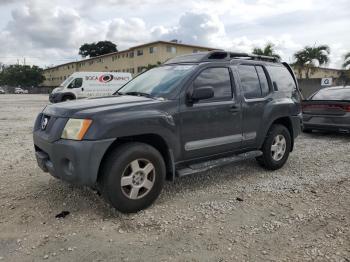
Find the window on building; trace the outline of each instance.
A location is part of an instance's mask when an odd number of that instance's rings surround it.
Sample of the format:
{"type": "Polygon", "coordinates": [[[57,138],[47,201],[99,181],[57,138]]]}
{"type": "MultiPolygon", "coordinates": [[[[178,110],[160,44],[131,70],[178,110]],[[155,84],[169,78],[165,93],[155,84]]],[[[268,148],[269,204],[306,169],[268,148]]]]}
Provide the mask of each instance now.
{"type": "Polygon", "coordinates": [[[130,73],[132,74],[136,73],[135,72],[134,68],[130,68],[130,73]]]}
{"type": "Polygon", "coordinates": [[[175,46],[167,46],[166,49],[167,52],[170,53],[174,54],[178,51],[177,50],[175,46]]]}
{"type": "Polygon", "coordinates": [[[250,65],[243,65],[239,66],[238,71],[240,76],[241,84],[245,98],[249,99],[260,98],[262,95],[258,76],[255,67],[250,65]]]}
{"type": "Polygon", "coordinates": [[[143,54],[143,50],[141,49],[139,50],[137,50],[137,56],[142,56],[143,54]]]}
{"type": "Polygon", "coordinates": [[[156,52],[157,50],[157,48],[155,47],[150,47],[149,49],[149,53],[151,53],[151,54],[156,52]]]}
{"type": "Polygon", "coordinates": [[[198,53],[199,52],[198,49],[193,49],[193,53],[198,53]]]}
{"type": "Polygon", "coordinates": [[[133,51],[129,53],[129,57],[132,58],[134,57],[134,52],[133,51]]]}
{"type": "Polygon", "coordinates": [[[211,86],[214,90],[214,97],[204,101],[213,101],[228,100],[232,99],[232,91],[229,71],[228,68],[208,68],[201,72],[194,81],[194,89],[206,86],[211,86]]]}
{"type": "Polygon", "coordinates": [[[142,67],[137,67],[137,73],[141,73],[143,71],[144,67],[140,66],[142,67]]]}
{"type": "Polygon", "coordinates": [[[125,54],[122,54],[122,58],[126,57],[125,56],[125,54]]]}

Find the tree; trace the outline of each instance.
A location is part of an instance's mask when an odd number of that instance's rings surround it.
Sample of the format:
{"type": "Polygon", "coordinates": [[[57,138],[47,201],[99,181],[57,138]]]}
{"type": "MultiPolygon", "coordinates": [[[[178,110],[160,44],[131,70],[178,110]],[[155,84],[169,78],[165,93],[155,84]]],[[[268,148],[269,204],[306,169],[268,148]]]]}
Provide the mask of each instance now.
{"type": "Polygon", "coordinates": [[[109,41],[100,41],[97,43],[92,43],[90,44],[86,43],[81,46],[79,50],[79,55],[80,55],[85,58],[86,57],[94,57],[107,54],[118,51],[117,48],[116,44],[113,43],[109,41]]]}
{"type": "Polygon", "coordinates": [[[44,81],[43,70],[37,66],[21,65],[11,65],[7,66],[4,66],[1,72],[0,73],[0,84],[4,85],[15,86],[22,86],[26,87],[31,86],[37,86],[43,82],[44,81]]]}
{"type": "Polygon", "coordinates": [[[350,67],[350,52],[346,54],[344,58],[344,62],[343,66],[344,68],[348,68],[349,65],[350,67]]]}
{"type": "Polygon", "coordinates": [[[159,66],[160,64],[161,66],[161,62],[159,61],[155,64],[149,64],[146,66],[142,67],[142,69],[148,70],[159,66]]]}
{"type": "Polygon", "coordinates": [[[279,59],[281,58],[277,53],[276,54],[274,48],[276,46],[272,43],[267,43],[263,49],[257,47],[253,49],[253,54],[267,56],[275,57],[275,58],[279,59]]]}
{"type": "Polygon", "coordinates": [[[310,74],[315,68],[328,63],[329,61],[330,48],[326,45],[321,45],[319,46],[315,46],[313,47],[307,46],[302,49],[294,54],[294,58],[296,59],[294,66],[299,69],[297,70],[301,73],[302,68],[306,67],[306,78],[309,78],[310,74]]]}

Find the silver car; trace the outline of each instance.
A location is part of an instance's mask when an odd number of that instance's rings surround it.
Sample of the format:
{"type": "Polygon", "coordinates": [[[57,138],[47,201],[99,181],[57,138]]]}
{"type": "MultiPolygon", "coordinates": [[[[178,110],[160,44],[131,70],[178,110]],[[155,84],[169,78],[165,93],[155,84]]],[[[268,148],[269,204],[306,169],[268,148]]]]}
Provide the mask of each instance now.
{"type": "Polygon", "coordinates": [[[337,86],[335,87],[324,88],[313,94],[308,100],[304,100],[302,104],[303,118],[303,132],[311,132],[312,130],[335,131],[335,132],[350,133],[350,86],[337,86]]]}

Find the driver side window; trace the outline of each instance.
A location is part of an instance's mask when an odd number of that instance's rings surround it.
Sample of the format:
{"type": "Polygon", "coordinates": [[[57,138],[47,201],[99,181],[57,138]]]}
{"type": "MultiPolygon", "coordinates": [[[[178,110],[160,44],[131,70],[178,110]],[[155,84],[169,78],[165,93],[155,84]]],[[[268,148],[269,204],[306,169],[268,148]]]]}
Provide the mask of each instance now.
{"type": "Polygon", "coordinates": [[[202,100],[205,102],[212,101],[232,100],[232,92],[230,76],[228,68],[209,68],[204,70],[198,75],[193,84],[193,88],[196,89],[202,87],[209,86],[213,88],[214,92],[214,97],[206,100],[202,100]]]}
{"type": "Polygon", "coordinates": [[[83,80],[82,78],[78,78],[74,79],[69,85],[68,88],[80,88],[82,86],[83,80]]]}

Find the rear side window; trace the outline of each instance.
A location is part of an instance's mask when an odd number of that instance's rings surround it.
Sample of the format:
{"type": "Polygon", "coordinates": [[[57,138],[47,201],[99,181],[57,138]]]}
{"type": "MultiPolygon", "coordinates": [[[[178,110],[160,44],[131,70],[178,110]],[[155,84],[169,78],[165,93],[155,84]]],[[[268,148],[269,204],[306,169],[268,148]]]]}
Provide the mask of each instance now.
{"type": "Polygon", "coordinates": [[[197,77],[194,81],[194,89],[201,87],[207,86],[211,86],[214,90],[214,97],[205,101],[216,101],[232,99],[232,93],[230,76],[228,68],[209,68],[202,71],[197,77]]]}
{"type": "Polygon", "coordinates": [[[260,98],[261,96],[261,90],[259,80],[255,66],[245,65],[239,65],[238,70],[240,77],[242,87],[245,98],[250,99],[256,98],[260,98]]]}
{"type": "Polygon", "coordinates": [[[275,90],[286,92],[291,92],[295,90],[296,86],[293,78],[289,71],[285,67],[279,66],[267,66],[267,70],[270,76],[275,90]]]}
{"type": "Polygon", "coordinates": [[[348,88],[341,88],[337,89],[322,89],[314,95],[311,99],[314,100],[350,100],[350,89],[348,88]]]}
{"type": "Polygon", "coordinates": [[[260,83],[261,90],[262,94],[263,97],[267,95],[269,92],[269,87],[266,75],[262,66],[256,66],[256,68],[258,75],[260,83]]]}

